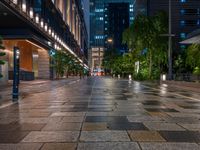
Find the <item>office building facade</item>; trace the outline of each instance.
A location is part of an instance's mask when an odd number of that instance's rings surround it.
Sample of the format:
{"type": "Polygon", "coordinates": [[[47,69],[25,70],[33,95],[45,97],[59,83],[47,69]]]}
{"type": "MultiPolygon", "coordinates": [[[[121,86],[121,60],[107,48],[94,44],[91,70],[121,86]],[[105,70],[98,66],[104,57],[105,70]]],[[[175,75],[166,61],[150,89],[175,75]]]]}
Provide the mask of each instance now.
{"type": "MultiPolygon", "coordinates": [[[[96,51],[98,50],[101,52],[97,52],[101,53],[102,49],[104,50],[103,51],[112,46],[112,48],[116,48],[123,49],[123,45],[121,43],[121,35],[123,31],[122,31],[124,28],[129,26],[133,21],[133,5],[134,1],[132,0],[90,0],[90,44],[91,52],[97,53],[96,51]],[[112,42],[108,44],[108,40],[112,40],[112,42]],[[112,33],[116,31],[116,34],[112,33]],[[121,26],[122,28],[119,27],[121,26]]],[[[95,53],[94,55],[96,56],[91,58],[91,66],[89,66],[93,69],[95,68],[97,69],[103,67],[98,65],[103,63],[102,62],[103,57],[100,53],[99,57],[97,57],[95,53]]]]}
{"type": "MultiPolygon", "coordinates": [[[[171,0],[172,11],[171,16],[172,14],[172,23],[171,21],[172,29],[172,34],[174,34],[173,41],[173,53],[175,57],[183,52],[184,52],[187,47],[187,45],[179,42],[183,41],[186,38],[189,33],[199,28],[200,28],[200,1],[198,0],[171,0]]],[[[138,15],[138,14],[142,14],[151,16],[155,14],[156,12],[161,11],[165,11],[168,15],[169,9],[169,0],[136,0],[134,4],[134,17],[138,15]]]]}
{"type": "Polygon", "coordinates": [[[48,79],[53,76],[53,69],[51,66],[51,56],[55,51],[60,50],[64,51],[70,55],[79,62],[87,64],[88,35],[83,15],[83,12],[80,0],[12,0],[0,0],[0,16],[1,20],[0,25],[0,34],[3,38],[3,42],[5,49],[6,55],[4,59],[6,63],[1,70],[5,75],[8,72],[12,72],[13,68],[13,47],[16,46],[20,49],[20,70],[26,73],[29,79],[40,78],[48,79]]]}
{"type": "Polygon", "coordinates": [[[119,54],[122,54],[128,51],[127,45],[122,43],[122,38],[124,30],[128,28],[130,23],[129,22],[129,4],[127,3],[108,3],[105,8],[106,8],[107,11],[105,11],[105,17],[104,32],[106,36],[105,39],[105,46],[107,49],[111,49],[113,48],[117,49],[119,54]]]}

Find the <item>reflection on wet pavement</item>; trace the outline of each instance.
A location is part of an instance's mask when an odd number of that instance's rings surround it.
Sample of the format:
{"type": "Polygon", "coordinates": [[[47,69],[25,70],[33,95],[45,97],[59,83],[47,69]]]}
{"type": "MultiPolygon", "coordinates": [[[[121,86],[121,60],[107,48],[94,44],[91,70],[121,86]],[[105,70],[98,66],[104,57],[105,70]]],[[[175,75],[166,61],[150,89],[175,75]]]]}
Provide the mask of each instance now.
{"type": "Polygon", "coordinates": [[[133,81],[105,78],[91,77],[72,84],[62,84],[62,86],[54,86],[49,84],[48,90],[29,94],[21,100],[19,104],[16,104],[0,109],[0,149],[7,150],[12,149],[49,150],[53,149],[82,150],[108,150],[115,149],[119,150],[132,149],[136,150],[145,149],[153,149],[159,150],[174,149],[178,150],[189,149],[195,150],[200,148],[198,144],[200,141],[200,101],[197,97],[199,93],[185,91],[177,89],[170,89],[165,85],[148,84],[133,81]]]}

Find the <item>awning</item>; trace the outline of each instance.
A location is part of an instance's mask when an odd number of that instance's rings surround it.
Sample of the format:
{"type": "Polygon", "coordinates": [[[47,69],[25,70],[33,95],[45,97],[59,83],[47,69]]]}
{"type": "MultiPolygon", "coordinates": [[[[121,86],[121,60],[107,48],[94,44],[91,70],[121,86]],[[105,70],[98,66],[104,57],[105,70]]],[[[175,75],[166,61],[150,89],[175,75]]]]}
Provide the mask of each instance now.
{"type": "Polygon", "coordinates": [[[179,43],[184,44],[200,44],[200,29],[199,29],[197,30],[196,30],[193,32],[189,34],[188,35],[186,39],[183,41],[179,43]]]}

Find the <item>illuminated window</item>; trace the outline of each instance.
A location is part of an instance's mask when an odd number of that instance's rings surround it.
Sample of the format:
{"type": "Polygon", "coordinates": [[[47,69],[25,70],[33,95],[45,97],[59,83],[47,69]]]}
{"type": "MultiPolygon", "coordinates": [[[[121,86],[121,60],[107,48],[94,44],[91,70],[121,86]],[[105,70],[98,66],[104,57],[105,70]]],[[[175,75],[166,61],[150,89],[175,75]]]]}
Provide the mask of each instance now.
{"type": "Polygon", "coordinates": [[[181,3],[185,3],[187,1],[185,0],[180,0],[181,3]]]}
{"type": "Polygon", "coordinates": [[[180,23],[181,26],[185,26],[185,21],[183,20],[181,20],[180,23]]]}
{"type": "Polygon", "coordinates": [[[180,33],[180,38],[185,39],[186,37],[186,33],[180,33]]]}

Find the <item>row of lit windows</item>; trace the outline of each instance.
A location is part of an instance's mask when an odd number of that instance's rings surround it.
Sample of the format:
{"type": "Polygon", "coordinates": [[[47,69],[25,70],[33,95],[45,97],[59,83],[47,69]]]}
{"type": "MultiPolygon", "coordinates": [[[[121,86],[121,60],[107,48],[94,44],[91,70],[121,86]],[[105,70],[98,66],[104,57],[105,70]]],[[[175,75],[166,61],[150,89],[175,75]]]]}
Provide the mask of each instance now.
{"type": "Polygon", "coordinates": [[[97,35],[96,34],[95,39],[104,39],[104,36],[102,35],[97,35]]]}
{"type": "Polygon", "coordinates": [[[98,20],[103,21],[105,19],[103,17],[99,17],[95,19],[98,20]]]}
{"type": "Polygon", "coordinates": [[[95,12],[104,12],[104,9],[95,9],[95,12]]]}
{"type": "Polygon", "coordinates": [[[200,9],[199,8],[197,9],[181,9],[180,11],[181,15],[200,15],[200,9]]]}
{"type": "Polygon", "coordinates": [[[196,20],[181,20],[180,23],[181,26],[200,26],[200,19],[196,20]]]}

